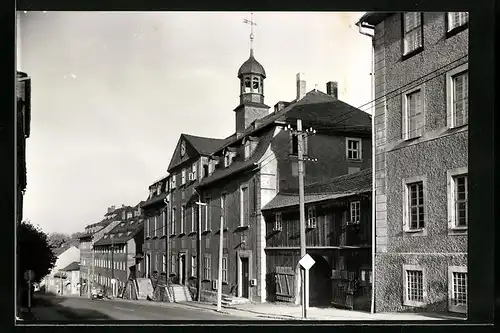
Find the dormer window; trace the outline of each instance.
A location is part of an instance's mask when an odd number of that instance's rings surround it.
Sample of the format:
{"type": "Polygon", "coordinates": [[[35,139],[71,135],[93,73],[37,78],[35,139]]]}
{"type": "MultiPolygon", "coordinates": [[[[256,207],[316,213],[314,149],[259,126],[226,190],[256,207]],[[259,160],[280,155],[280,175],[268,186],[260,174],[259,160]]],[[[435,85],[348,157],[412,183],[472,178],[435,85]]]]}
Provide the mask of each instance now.
{"type": "Polygon", "coordinates": [[[127,212],[127,219],[132,218],[132,212],[127,212]]]}
{"type": "Polygon", "coordinates": [[[156,194],[159,195],[161,192],[162,183],[159,183],[157,186],[156,190],[156,194]]]}
{"type": "Polygon", "coordinates": [[[127,236],[130,236],[132,232],[133,231],[128,231],[127,234],[127,236]]]}
{"type": "Polygon", "coordinates": [[[250,142],[251,141],[247,140],[246,141],[244,144],[244,157],[246,161],[250,156],[251,152],[250,142]]]}
{"type": "Polygon", "coordinates": [[[132,222],[131,220],[129,224],[132,225],[135,221],[132,220],[132,222]]]}
{"type": "Polygon", "coordinates": [[[224,158],[224,166],[227,167],[230,165],[230,153],[228,152],[226,152],[224,158]]]}

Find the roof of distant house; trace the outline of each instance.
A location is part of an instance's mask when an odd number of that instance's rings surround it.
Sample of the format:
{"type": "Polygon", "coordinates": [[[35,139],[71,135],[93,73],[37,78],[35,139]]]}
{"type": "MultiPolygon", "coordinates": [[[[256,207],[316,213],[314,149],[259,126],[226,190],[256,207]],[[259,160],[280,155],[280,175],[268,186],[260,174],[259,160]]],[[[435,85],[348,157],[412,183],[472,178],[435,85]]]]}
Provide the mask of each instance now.
{"type": "Polygon", "coordinates": [[[54,255],[58,257],[59,256],[66,251],[72,247],[78,248],[78,244],[76,244],[73,242],[69,241],[62,244],[61,246],[52,248],[52,253],[53,251],[54,255]]]}
{"type": "Polygon", "coordinates": [[[144,219],[137,217],[133,217],[123,221],[118,224],[112,229],[104,234],[104,236],[95,243],[94,246],[100,246],[114,244],[122,244],[127,242],[138,234],[143,228],[144,219]]]}
{"type": "MultiPolygon", "coordinates": [[[[320,201],[337,199],[360,194],[372,191],[372,175],[371,168],[368,168],[356,173],[349,174],[333,178],[333,179],[308,185],[304,189],[306,204],[320,201]]],[[[297,193],[279,193],[262,209],[263,211],[299,205],[299,198],[297,193]]]]}
{"type": "Polygon", "coordinates": [[[75,271],[80,270],[80,262],[78,261],[74,261],[62,269],[60,270],[65,271],[75,271]]]}

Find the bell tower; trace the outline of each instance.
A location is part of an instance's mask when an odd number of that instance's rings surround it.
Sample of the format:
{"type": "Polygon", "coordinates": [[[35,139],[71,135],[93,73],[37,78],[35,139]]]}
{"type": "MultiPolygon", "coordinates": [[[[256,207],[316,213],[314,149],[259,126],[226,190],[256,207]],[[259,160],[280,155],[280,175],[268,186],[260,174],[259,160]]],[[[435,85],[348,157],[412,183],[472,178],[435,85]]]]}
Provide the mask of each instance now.
{"type": "Polygon", "coordinates": [[[234,109],[236,118],[236,132],[237,134],[242,132],[255,120],[266,116],[270,107],[264,104],[264,82],[266,75],[264,68],[254,57],[253,42],[254,38],[253,27],[257,25],[253,20],[253,12],[250,20],[245,19],[244,22],[250,24],[251,28],[250,41],[250,57],[243,63],[238,72],[238,77],[240,81],[240,105],[234,109]]]}

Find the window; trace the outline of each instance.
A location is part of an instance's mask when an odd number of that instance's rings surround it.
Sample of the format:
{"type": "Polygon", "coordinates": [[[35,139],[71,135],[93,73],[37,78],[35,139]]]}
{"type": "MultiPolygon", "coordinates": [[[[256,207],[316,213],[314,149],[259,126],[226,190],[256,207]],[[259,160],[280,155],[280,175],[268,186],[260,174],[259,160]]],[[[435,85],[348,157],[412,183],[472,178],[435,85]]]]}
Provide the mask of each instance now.
{"type": "Polygon", "coordinates": [[[468,291],[467,284],[468,275],[466,266],[450,266],[448,269],[448,299],[449,311],[463,313],[467,313],[467,289],[468,291]]]}
{"type": "Polygon", "coordinates": [[[158,217],[156,214],[154,217],[154,237],[157,237],[158,221],[158,217]]]}
{"type": "Polygon", "coordinates": [[[133,218],[132,217],[132,212],[128,212],[127,215],[127,219],[133,218]]]}
{"type": "Polygon", "coordinates": [[[197,166],[196,162],[192,164],[192,169],[191,171],[193,175],[193,179],[196,179],[197,171],[197,166]]]}
{"type": "Polygon", "coordinates": [[[421,307],[421,306],[425,305],[426,297],[426,287],[424,279],[424,271],[421,267],[412,265],[403,265],[404,272],[405,274],[404,305],[421,307]]]}
{"type": "Polygon", "coordinates": [[[186,220],[185,215],[185,207],[183,204],[181,207],[181,213],[180,230],[180,234],[181,234],[185,233],[184,229],[186,220]]]}
{"type": "Polygon", "coordinates": [[[277,212],[279,213],[275,213],[275,217],[274,230],[277,231],[281,231],[282,229],[282,217],[281,212],[277,212]]]}
{"type": "Polygon", "coordinates": [[[192,255],[191,260],[191,276],[196,277],[197,277],[197,257],[196,255],[192,255]]]}
{"type": "Polygon", "coordinates": [[[403,14],[404,15],[403,19],[404,23],[403,31],[404,41],[404,50],[403,55],[408,55],[408,54],[417,50],[423,46],[422,39],[422,13],[418,12],[408,12],[403,14]]]}
{"type": "Polygon", "coordinates": [[[420,230],[424,228],[425,224],[424,199],[424,186],[423,181],[419,181],[415,182],[406,184],[407,190],[407,228],[409,231],[416,230],[420,230]]]}
{"type": "Polygon", "coordinates": [[[424,125],[423,100],[423,94],[421,88],[412,91],[405,94],[403,104],[404,108],[403,113],[403,138],[406,140],[418,137],[422,135],[424,125]]]}
{"type": "Polygon", "coordinates": [[[176,262],[177,258],[175,254],[171,254],[171,259],[170,266],[171,270],[170,272],[171,274],[175,274],[176,270],[176,262]]]}
{"type": "Polygon", "coordinates": [[[468,123],[468,64],[466,63],[448,72],[446,75],[447,111],[447,121],[450,128],[462,126],[468,123]]]}
{"type": "Polygon", "coordinates": [[[227,283],[227,266],[228,258],[226,254],[222,259],[222,281],[223,283],[227,283]]]}
{"type": "Polygon", "coordinates": [[[246,161],[250,156],[250,141],[248,140],[247,139],[244,145],[244,157],[246,161]]]}
{"type": "Polygon", "coordinates": [[[210,224],[210,216],[211,210],[210,203],[211,199],[209,198],[206,199],[205,214],[205,225],[204,230],[207,231],[209,230],[210,224]]]}
{"type": "Polygon", "coordinates": [[[176,175],[172,175],[171,182],[171,189],[174,189],[176,186],[176,175]]]}
{"type": "Polygon", "coordinates": [[[253,79],[253,87],[252,85],[253,91],[254,93],[258,93],[259,91],[259,80],[260,82],[259,78],[255,77],[253,79]]]}
{"type": "Polygon", "coordinates": [[[352,224],[359,224],[360,222],[360,201],[355,201],[350,203],[350,219],[349,223],[352,224]]]}
{"type": "Polygon", "coordinates": [[[168,208],[165,208],[165,209],[162,214],[162,236],[165,236],[166,234],[166,228],[168,216],[168,208]]]}
{"type": "Polygon", "coordinates": [[[447,32],[451,32],[453,30],[466,25],[468,22],[469,17],[468,12],[448,12],[447,15],[447,32]]]}
{"type": "Polygon", "coordinates": [[[228,167],[230,164],[231,156],[229,152],[226,152],[224,156],[224,167],[228,167]]]}
{"type": "Polygon", "coordinates": [[[307,227],[310,228],[316,228],[316,211],[315,207],[310,207],[308,208],[307,221],[307,227]]]}
{"type": "Polygon", "coordinates": [[[206,254],[204,258],[204,280],[211,280],[211,256],[210,254],[206,254]]]}
{"type": "Polygon", "coordinates": [[[246,93],[250,93],[251,91],[251,79],[249,77],[245,77],[244,82],[244,92],[246,93]]]}
{"type": "Polygon", "coordinates": [[[298,138],[297,134],[295,134],[291,133],[291,149],[290,154],[294,156],[297,156],[298,154],[298,138]]]}
{"type": "Polygon", "coordinates": [[[448,227],[451,229],[466,229],[468,225],[468,182],[467,167],[459,168],[447,171],[448,185],[448,227]]]}
{"type": "Polygon", "coordinates": [[[181,178],[181,183],[183,186],[186,182],[186,169],[184,169],[186,168],[182,169],[181,178]]]}
{"type": "Polygon", "coordinates": [[[360,160],[361,158],[361,139],[353,138],[346,138],[346,150],[347,158],[351,160],[360,160]]]}
{"type": "Polygon", "coordinates": [[[208,164],[204,164],[203,167],[203,177],[207,177],[209,174],[209,166],[208,164]]]}
{"type": "Polygon", "coordinates": [[[147,218],[145,222],[145,230],[146,238],[149,238],[150,234],[149,236],[149,218],[147,218]]]}
{"type": "Polygon", "coordinates": [[[191,231],[194,232],[196,231],[196,208],[198,207],[193,205],[191,209],[191,231]]]}
{"type": "MultiPolygon", "coordinates": [[[[225,216],[226,215],[225,212],[226,194],[222,194],[221,196],[221,200],[220,207],[221,213],[222,225],[224,226],[226,225],[225,216]]],[[[213,229],[216,230],[218,229],[213,229]]]]}
{"type": "Polygon", "coordinates": [[[249,224],[249,193],[249,189],[248,185],[247,185],[240,187],[240,211],[240,218],[241,218],[240,222],[240,226],[248,226],[249,224]]]}
{"type": "Polygon", "coordinates": [[[171,210],[171,219],[170,223],[171,225],[171,229],[170,231],[171,235],[175,235],[176,231],[175,226],[175,221],[176,209],[174,206],[171,210]]]}

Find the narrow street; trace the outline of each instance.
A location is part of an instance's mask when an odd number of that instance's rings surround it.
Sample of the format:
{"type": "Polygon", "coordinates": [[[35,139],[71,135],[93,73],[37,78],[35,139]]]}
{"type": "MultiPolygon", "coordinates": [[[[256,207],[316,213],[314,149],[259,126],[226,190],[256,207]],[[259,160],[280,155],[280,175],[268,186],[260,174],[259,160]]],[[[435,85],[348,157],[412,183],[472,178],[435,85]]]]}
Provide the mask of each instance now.
{"type": "Polygon", "coordinates": [[[86,298],[72,297],[57,297],[53,296],[37,295],[35,301],[33,312],[39,321],[66,320],[70,321],[91,320],[157,320],[161,321],[166,320],[249,320],[253,319],[262,320],[266,320],[266,318],[250,318],[247,316],[238,316],[193,308],[191,308],[177,304],[166,303],[160,304],[144,304],[122,300],[91,300],[86,298]]]}

